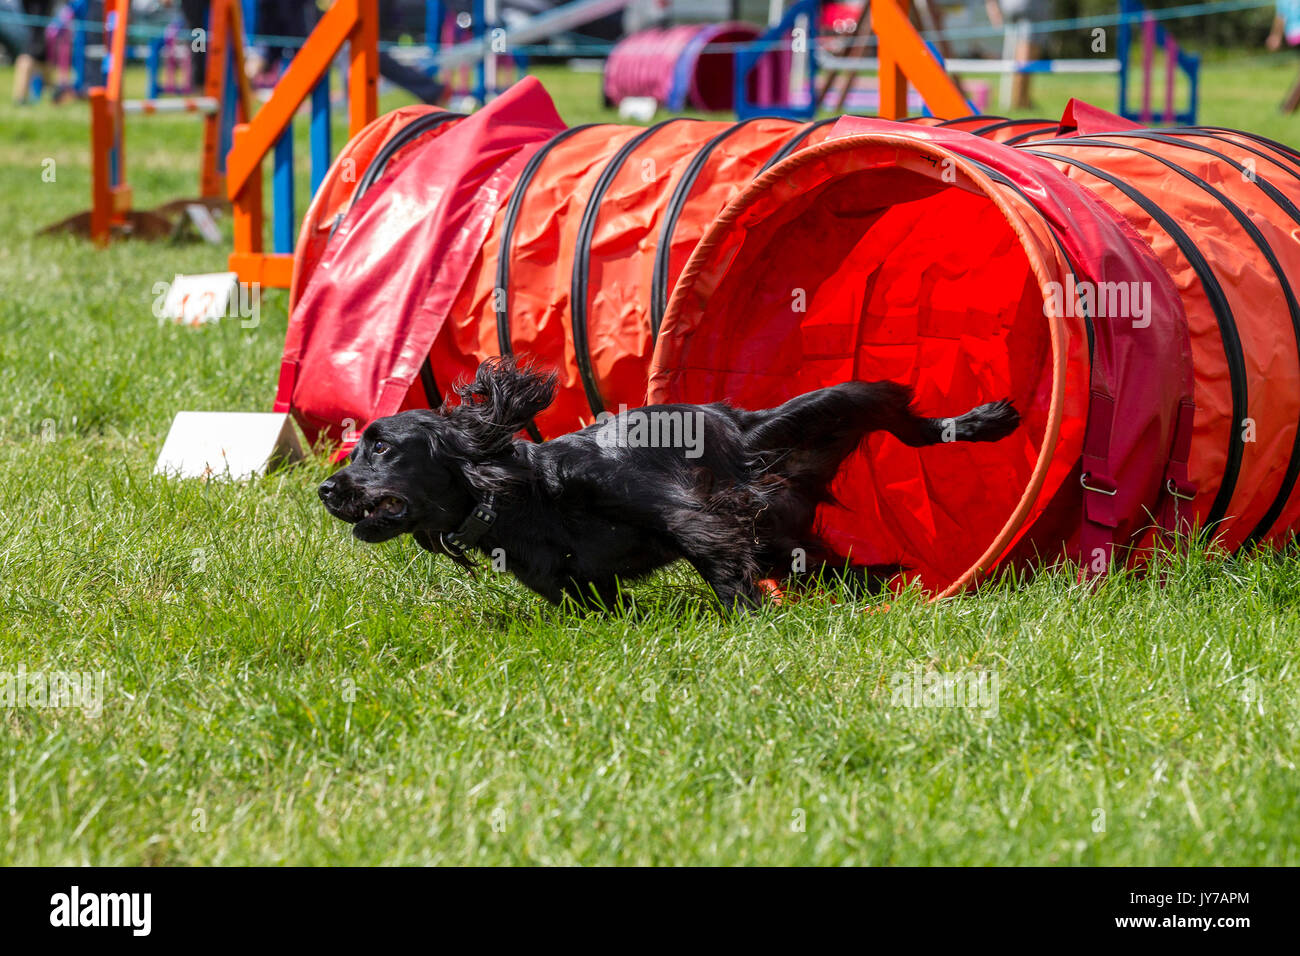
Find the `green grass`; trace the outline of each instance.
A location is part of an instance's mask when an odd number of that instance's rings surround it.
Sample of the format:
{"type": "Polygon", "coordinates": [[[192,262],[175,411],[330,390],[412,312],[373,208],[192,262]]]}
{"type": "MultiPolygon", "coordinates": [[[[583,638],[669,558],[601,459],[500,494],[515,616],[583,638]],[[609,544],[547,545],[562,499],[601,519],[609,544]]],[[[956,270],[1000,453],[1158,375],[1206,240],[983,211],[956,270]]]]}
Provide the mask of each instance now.
{"type": "MultiPolygon", "coordinates": [[[[0,108],[0,472],[0,670],[104,672],[104,711],[0,708],[0,863],[126,864],[357,863],[597,863],[1298,864],[1300,709],[1294,654],[1300,627],[1300,556],[1182,559],[1157,580],[1117,579],[1090,595],[1063,572],[934,606],[905,594],[885,614],[819,600],[730,620],[718,614],[698,578],[678,568],[636,588],[633,614],[584,617],[551,609],[504,577],[470,581],[405,541],[365,548],[319,507],[314,489],[328,468],[315,461],[242,486],[161,481],[150,470],[175,410],[269,408],[286,319],[283,293],[269,294],[257,329],[231,322],[198,331],[159,325],[151,312],[154,282],[223,267],[226,248],[119,243],[102,252],[74,239],[32,238],[36,229],[88,203],[86,108],[0,108]],[[998,712],[896,706],[892,685],[914,668],[997,678],[998,712]],[[56,182],[42,182],[42,159],[56,160],[56,182]]],[[[1291,56],[1211,60],[1203,119],[1294,141],[1297,121],[1275,111],[1296,67],[1291,56]]],[[[130,126],[132,175],[141,207],[194,191],[197,123],[160,117],[130,126]]],[[[602,118],[594,78],[543,71],[570,123],[602,118]]],[[[1049,77],[1036,86],[1044,114],[1059,112],[1067,92],[1085,87],[1102,106],[1112,106],[1113,82],[1049,77]]]]}

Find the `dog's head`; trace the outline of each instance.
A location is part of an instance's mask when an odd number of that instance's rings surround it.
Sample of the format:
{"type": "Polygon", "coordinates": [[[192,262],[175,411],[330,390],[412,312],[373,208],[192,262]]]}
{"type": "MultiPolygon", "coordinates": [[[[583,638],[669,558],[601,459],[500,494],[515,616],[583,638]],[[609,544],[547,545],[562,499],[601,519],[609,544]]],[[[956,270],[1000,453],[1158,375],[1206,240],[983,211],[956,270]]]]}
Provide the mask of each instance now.
{"type": "Polygon", "coordinates": [[[518,366],[509,359],[490,359],[481,365],[473,382],[454,388],[460,403],[448,404],[437,410],[412,410],[371,422],[353,450],[348,465],[320,485],[319,495],[331,514],[353,525],[353,534],[362,541],[378,543],[409,532],[427,549],[450,554],[440,543],[440,535],[457,529],[483,494],[507,492],[526,470],[514,448],[515,435],[552,401],[557,376],[518,366]]]}

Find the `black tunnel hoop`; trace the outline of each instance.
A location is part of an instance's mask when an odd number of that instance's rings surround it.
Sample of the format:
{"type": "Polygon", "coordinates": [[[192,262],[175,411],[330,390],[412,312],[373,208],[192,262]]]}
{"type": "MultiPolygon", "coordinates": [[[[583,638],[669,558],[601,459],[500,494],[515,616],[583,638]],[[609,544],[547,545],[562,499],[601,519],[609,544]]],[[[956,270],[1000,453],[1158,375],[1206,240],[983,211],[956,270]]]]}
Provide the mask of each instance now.
{"type": "Polygon", "coordinates": [[[1059,135],[1059,124],[1055,128],[1049,127],[1032,129],[1004,140],[1002,144],[1008,146],[1018,146],[1029,141],[1034,137],[1043,137],[1041,136],[1053,137],[1059,135]]]}
{"type": "Polygon", "coordinates": [[[965,123],[975,120],[1002,121],[1009,118],[996,115],[969,114],[964,116],[941,121],[940,123],[933,124],[935,128],[951,127],[961,123],[965,123]]]}
{"type": "MultiPolygon", "coordinates": [[[[1218,131],[1202,128],[1163,128],[1149,131],[1125,131],[1122,135],[1152,134],[1149,138],[1184,145],[1177,137],[1197,137],[1214,140],[1263,158],[1284,171],[1293,178],[1300,179],[1300,170],[1285,162],[1281,162],[1278,154],[1271,154],[1258,147],[1262,145],[1257,139],[1251,138],[1254,145],[1240,142],[1228,138],[1218,131]]],[[[1291,162],[1300,165],[1300,159],[1287,157],[1291,162]]],[[[1122,134],[1108,133],[1113,136],[1122,134]]]]}
{"type": "MultiPolygon", "coordinates": [[[[496,323],[499,353],[503,357],[513,355],[509,321],[509,300],[510,264],[515,230],[528,188],[551,150],[578,132],[604,124],[585,124],[561,131],[545,143],[530,157],[512,191],[503,220],[502,236],[499,244],[496,277],[493,293],[493,308],[496,323]]],[[[543,439],[534,421],[530,421],[525,427],[533,442],[541,443],[543,439]]]]}
{"type": "Polygon", "coordinates": [[[1242,136],[1268,147],[1287,156],[1294,162],[1300,163],[1300,150],[1280,142],[1249,131],[1241,130],[1234,130],[1222,127],[1206,126],[1208,127],[1188,127],[1178,128],[1192,134],[1197,131],[1209,131],[1217,133],[1228,133],[1242,136]]]}
{"type": "Polygon", "coordinates": [[[416,138],[448,122],[464,118],[465,114],[445,112],[439,112],[420,117],[398,131],[382,146],[364,172],[346,208],[335,216],[330,228],[328,239],[331,239],[348,214],[362,197],[374,184],[400,148],[409,144],[416,138]]]}
{"type": "Polygon", "coordinates": [[[438,112],[419,117],[393,135],[380,149],[363,174],[354,193],[352,201],[352,206],[365,195],[383,173],[397,152],[420,136],[437,128],[446,123],[465,118],[465,114],[448,112],[438,112]]]}
{"type": "Polygon", "coordinates": [[[585,124],[562,131],[542,145],[527,162],[516,183],[506,208],[499,247],[493,305],[496,319],[498,343],[501,356],[513,355],[509,324],[509,298],[510,266],[515,230],[527,191],[542,164],[553,149],[578,132],[603,124],[585,124]]]}
{"type": "Polygon", "coordinates": [[[799,148],[811,135],[815,131],[838,121],[839,117],[832,117],[816,121],[808,125],[783,145],[767,159],[759,171],[759,176],[786,158],[799,148]]]}
{"type": "Polygon", "coordinates": [[[992,132],[1002,129],[1007,129],[1025,125],[1033,125],[1036,129],[1029,132],[1059,129],[1058,121],[1044,118],[1021,118],[1019,119],[1005,119],[980,128],[968,131],[973,135],[983,137],[992,132]]]}
{"type": "MultiPolygon", "coordinates": [[[[667,204],[656,247],[652,276],[650,312],[652,340],[657,339],[668,300],[668,276],[671,263],[671,244],[679,219],[696,181],[716,147],[748,124],[773,117],[754,117],[734,124],[713,137],[698,150],[681,175],[667,204]]],[[[795,142],[812,131],[811,125],[790,143],[795,142]]]]}
{"type": "Polygon", "coordinates": [[[591,413],[600,415],[605,409],[591,361],[587,331],[587,300],[591,245],[603,196],[628,158],[637,147],[663,128],[677,122],[694,122],[694,118],[674,117],[657,123],[629,139],[609,161],[596,181],[580,222],[574,253],[570,302],[571,328],[576,362],[591,413]]]}

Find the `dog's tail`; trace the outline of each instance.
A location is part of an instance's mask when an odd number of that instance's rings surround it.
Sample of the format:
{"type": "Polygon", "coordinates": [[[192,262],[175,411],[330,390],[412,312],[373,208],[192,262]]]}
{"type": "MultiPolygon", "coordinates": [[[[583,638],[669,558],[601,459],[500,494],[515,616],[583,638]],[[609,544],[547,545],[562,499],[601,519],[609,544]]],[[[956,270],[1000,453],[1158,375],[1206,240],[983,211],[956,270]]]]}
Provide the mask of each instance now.
{"type": "Polygon", "coordinates": [[[911,408],[912,392],[907,386],[888,381],[868,382],[853,381],[809,392],[772,409],[745,413],[741,420],[748,450],[757,457],[772,463],[784,459],[779,470],[793,477],[826,484],[833,477],[842,461],[872,432],[885,430],[909,446],[918,447],[954,441],[996,441],[1009,435],[1018,425],[1021,417],[1007,399],[981,405],[955,418],[931,418],[919,415],[911,408]]]}

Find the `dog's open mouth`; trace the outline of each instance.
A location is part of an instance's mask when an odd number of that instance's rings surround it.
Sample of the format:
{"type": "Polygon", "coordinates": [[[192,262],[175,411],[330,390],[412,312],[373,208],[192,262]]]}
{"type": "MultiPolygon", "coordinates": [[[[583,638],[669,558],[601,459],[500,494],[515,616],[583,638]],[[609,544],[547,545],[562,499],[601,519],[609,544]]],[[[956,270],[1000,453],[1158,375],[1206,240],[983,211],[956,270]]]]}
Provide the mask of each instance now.
{"type": "Polygon", "coordinates": [[[406,502],[398,497],[390,495],[380,498],[363,512],[361,520],[367,520],[388,518],[397,519],[405,516],[407,508],[406,502]]]}

